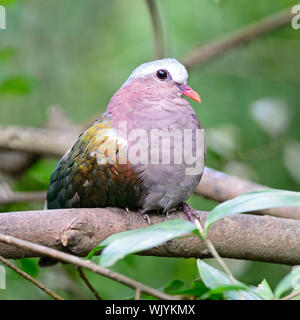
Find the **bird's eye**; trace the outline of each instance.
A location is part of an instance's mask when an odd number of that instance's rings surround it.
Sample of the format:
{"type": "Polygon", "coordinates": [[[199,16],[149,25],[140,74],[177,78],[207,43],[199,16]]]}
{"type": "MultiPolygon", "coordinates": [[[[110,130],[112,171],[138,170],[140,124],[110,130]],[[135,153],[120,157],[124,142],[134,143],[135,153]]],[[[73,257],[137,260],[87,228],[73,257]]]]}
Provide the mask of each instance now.
{"type": "Polygon", "coordinates": [[[167,78],[168,76],[168,72],[165,70],[158,70],[156,74],[159,79],[163,80],[167,78]]]}

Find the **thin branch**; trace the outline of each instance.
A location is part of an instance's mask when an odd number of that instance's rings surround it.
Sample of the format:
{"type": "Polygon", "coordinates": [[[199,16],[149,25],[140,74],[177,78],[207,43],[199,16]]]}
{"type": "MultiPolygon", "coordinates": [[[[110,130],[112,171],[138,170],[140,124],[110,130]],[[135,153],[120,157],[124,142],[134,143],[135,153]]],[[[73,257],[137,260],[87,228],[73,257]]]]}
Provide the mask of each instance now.
{"type": "Polygon", "coordinates": [[[97,291],[90,282],[86,276],[84,272],[81,267],[77,267],[78,272],[80,277],[81,277],[97,300],[103,300],[100,295],[99,295],[97,291]]]}
{"type": "Polygon", "coordinates": [[[193,50],[185,57],[184,62],[185,66],[189,69],[191,69],[207,63],[212,60],[218,57],[223,55],[230,50],[247,44],[260,37],[275,31],[290,24],[293,16],[291,12],[291,8],[285,9],[261,20],[253,23],[217,40],[199,47],[193,50]]]}
{"type": "Polygon", "coordinates": [[[290,300],[298,296],[300,296],[300,291],[295,291],[297,292],[294,292],[280,299],[281,300],[290,300]]]}
{"type": "MultiPolygon", "coordinates": [[[[236,284],[238,282],[237,281],[234,277],[224,261],[220,256],[212,243],[205,235],[204,231],[199,220],[198,219],[194,219],[194,222],[200,234],[201,238],[205,243],[207,247],[212,255],[216,260],[227,275],[232,284],[236,284]]],[[[239,296],[242,301],[244,298],[241,293],[242,292],[238,291],[239,296]]]]}
{"type": "MultiPolygon", "coordinates": [[[[241,194],[249,192],[270,189],[272,188],[266,186],[255,183],[235,176],[229,175],[211,168],[205,167],[205,169],[200,183],[196,189],[195,193],[206,198],[214,200],[218,202],[223,202],[227,200],[231,199],[241,194]]],[[[272,216],[300,220],[300,207],[281,207],[279,208],[273,208],[254,212],[257,214],[264,215],[270,215],[272,216]]]]}
{"type": "Polygon", "coordinates": [[[217,261],[227,275],[233,285],[234,283],[235,285],[236,281],[231,272],[223,260],[218,253],[210,240],[206,237],[205,236],[204,231],[198,219],[195,219],[194,222],[201,236],[201,237],[205,243],[212,255],[217,261]]]}
{"type": "Polygon", "coordinates": [[[54,299],[57,300],[64,300],[63,298],[45,286],[37,280],[22,270],[17,267],[9,261],[3,257],[1,255],[0,258],[0,262],[8,267],[36,286],[54,299]]]}
{"type": "Polygon", "coordinates": [[[143,284],[137,281],[98,265],[89,260],[84,260],[77,257],[73,255],[69,254],[50,248],[27,241],[11,236],[0,233],[0,242],[15,246],[24,250],[31,251],[43,256],[48,256],[61,261],[80,267],[87,269],[97,274],[107,277],[130,287],[134,289],[138,289],[142,292],[146,293],[154,297],[165,300],[176,299],[176,297],[171,296],[143,284]]]}
{"type": "Polygon", "coordinates": [[[159,59],[164,57],[165,46],[164,45],[164,35],[162,23],[160,14],[157,2],[156,0],[146,0],[146,3],[148,7],[152,23],[153,30],[154,34],[155,57],[155,59],[159,59]]]}
{"type": "Polygon", "coordinates": [[[4,205],[14,203],[30,202],[34,202],[45,201],[46,196],[46,192],[42,191],[32,192],[16,192],[11,189],[9,183],[0,177],[0,205],[4,205]]]}
{"type": "Polygon", "coordinates": [[[141,296],[141,291],[138,289],[136,289],[135,296],[135,300],[140,300],[141,296]]]}
{"type": "Polygon", "coordinates": [[[26,170],[34,163],[39,159],[39,156],[35,154],[20,152],[21,151],[16,151],[4,150],[0,149],[0,171],[10,175],[13,176],[17,176],[24,172],[26,170]]]}
{"type": "MultiPolygon", "coordinates": [[[[129,215],[124,209],[112,208],[91,208],[89,209],[67,209],[0,213],[0,233],[13,236],[51,248],[71,253],[77,256],[85,256],[95,247],[112,234],[149,226],[138,212],[131,210],[129,215]]],[[[214,224],[209,231],[209,238],[221,257],[247,260],[262,261],[292,265],[300,265],[300,221],[296,220],[265,216],[236,214],[225,218],[214,224]]],[[[194,236],[173,240],[139,254],[143,255],[188,258],[208,258],[212,255],[199,237],[194,236]]],[[[41,256],[35,252],[0,243],[0,254],[6,258],[17,258],[41,256]]],[[[187,219],[182,210],[169,214],[168,219],[164,214],[150,213],[151,223],[157,223],[163,222],[169,219],[187,219]]],[[[203,212],[198,212],[201,224],[203,224],[208,213],[203,212]]]]}

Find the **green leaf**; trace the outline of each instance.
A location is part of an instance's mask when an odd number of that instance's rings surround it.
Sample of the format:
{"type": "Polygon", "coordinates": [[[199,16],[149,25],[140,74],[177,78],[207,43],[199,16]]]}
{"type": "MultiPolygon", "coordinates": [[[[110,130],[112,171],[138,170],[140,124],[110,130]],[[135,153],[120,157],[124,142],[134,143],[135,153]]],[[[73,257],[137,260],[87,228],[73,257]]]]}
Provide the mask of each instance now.
{"type": "Polygon", "coordinates": [[[257,294],[262,298],[265,300],[270,300],[275,299],[275,297],[267,281],[264,279],[258,286],[256,289],[254,289],[256,293],[257,294]]]}
{"type": "Polygon", "coordinates": [[[291,272],[284,277],[277,286],[275,290],[275,296],[278,298],[282,297],[284,293],[288,293],[287,292],[292,290],[293,289],[300,289],[300,266],[296,266],[298,267],[294,267],[291,272]]]}
{"type": "Polygon", "coordinates": [[[204,284],[201,280],[196,280],[191,283],[190,288],[187,288],[179,291],[177,294],[184,295],[192,295],[198,297],[200,297],[209,290],[204,284]]]}
{"type": "Polygon", "coordinates": [[[231,200],[223,202],[223,203],[215,207],[209,214],[206,219],[205,224],[205,233],[207,234],[209,228],[212,224],[221,219],[229,215],[236,213],[241,213],[265,209],[269,208],[291,206],[300,206],[300,193],[291,191],[279,190],[262,190],[243,194],[231,200]]]}
{"type": "Polygon", "coordinates": [[[19,94],[29,94],[32,89],[35,83],[35,82],[32,78],[25,76],[14,76],[6,79],[1,83],[0,84],[0,93],[19,94]]]}
{"type": "Polygon", "coordinates": [[[245,289],[244,286],[239,285],[235,285],[231,284],[232,285],[223,285],[210,290],[206,293],[201,296],[201,299],[207,299],[213,296],[223,294],[229,291],[239,291],[245,289]]]}
{"type": "Polygon", "coordinates": [[[207,287],[213,290],[219,288],[224,289],[224,297],[230,300],[239,300],[243,299],[250,300],[261,300],[261,298],[256,294],[246,285],[236,280],[236,283],[233,284],[226,274],[219,270],[212,267],[203,261],[198,258],[197,264],[200,276],[204,283],[207,287]],[[232,285],[236,288],[233,290],[225,290],[228,286],[232,286],[232,285]],[[238,292],[235,290],[239,290],[238,292]]]}
{"type": "Polygon", "coordinates": [[[184,286],[184,283],[182,281],[178,280],[174,280],[170,282],[166,287],[164,291],[166,292],[164,293],[173,294],[177,294],[179,290],[180,291],[184,286]]]}
{"type": "Polygon", "coordinates": [[[43,190],[48,189],[50,176],[57,164],[57,160],[47,159],[40,159],[33,165],[28,169],[15,186],[14,190],[19,191],[27,191],[41,189],[39,190],[43,190]]]}
{"type": "MultiPolygon", "coordinates": [[[[92,249],[89,253],[87,257],[87,259],[91,259],[93,256],[99,252],[104,248],[105,248],[105,245],[100,245],[92,249]]],[[[100,260],[98,260],[99,265],[100,264],[100,260]]]]}
{"type": "Polygon", "coordinates": [[[38,274],[39,270],[38,263],[38,259],[34,258],[23,258],[18,261],[18,265],[19,264],[21,269],[25,272],[32,276],[32,277],[36,277],[38,274]]]}
{"type": "Polygon", "coordinates": [[[16,48],[8,47],[7,48],[1,49],[0,52],[0,62],[5,62],[7,61],[16,55],[17,51],[17,49],[16,48]]]}
{"type": "MultiPolygon", "coordinates": [[[[158,300],[158,298],[152,296],[144,293],[141,293],[140,300],[158,300]]],[[[135,296],[129,296],[129,297],[124,300],[134,300],[136,299],[135,296]]]]}
{"type": "Polygon", "coordinates": [[[17,0],[1,0],[0,3],[0,5],[8,5],[15,2],[17,0]]]}
{"type": "Polygon", "coordinates": [[[191,282],[190,286],[186,288],[184,288],[184,282],[183,282],[179,280],[172,280],[166,287],[164,291],[169,294],[178,295],[182,295],[180,296],[186,295],[200,297],[204,295],[205,293],[209,291],[209,289],[205,286],[201,280],[196,280],[191,282]]]}
{"type": "Polygon", "coordinates": [[[99,263],[103,266],[110,266],[127,255],[155,247],[167,241],[178,237],[188,233],[195,229],[195,225],[185,220],[173,220],[157,224],[144,228],[140,228],[135,230],[114,234],[105,240],[97,247],[92,250],[88,256],[89,258],[104,247],[106,247],[102,252],[99,263]]]}

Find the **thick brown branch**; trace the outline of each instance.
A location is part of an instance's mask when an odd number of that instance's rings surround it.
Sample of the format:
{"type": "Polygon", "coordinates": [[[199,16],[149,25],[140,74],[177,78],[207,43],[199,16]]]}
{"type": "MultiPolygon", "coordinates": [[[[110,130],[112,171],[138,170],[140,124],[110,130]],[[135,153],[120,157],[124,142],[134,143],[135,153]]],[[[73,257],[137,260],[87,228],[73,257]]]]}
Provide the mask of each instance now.
{"type": "Polygon", "coordinates": [[[64,152],[70,148],[78,136],[78,133],[74,132],[63,132],[55,130],[46,129],[38,128],[24,128],[11,126],[0,126],[0,148],[9,150],[20,151],[24,151],[30,153],[42,155],[61,156],[64,152]]]}
{"type": "Polygon", "coordinates": [[[200,65],[205,64],[221,55],[223,56],[226,52],[232,49],[245,45],[258,38],[269,33],[277,30],[281,28],[290,24],[293,16],[291,12],[291,8],[289,8],[256,22],[251,24],[228,35],[223,38],[216,40],[212,42],[199,47],[193,50],[188,54],[184,60],[184,63],[187,68],[190,69],[200,65]]]}
{"type": "MultiPolygon", "coordinates": [[[[115,233],[147,226],[147,222],[143,219],[139,213],[133,212],[128,213],[124,210],[113,208],[105,208],[101,209],[74,209],[39,211],[0,213],[0,233],[10,235],[49,247],[81,256],[87,255],[89,251],[110,235],[115,233]]],[[[300,264],[300,221],[266,216],[244,215],[240,214],[228,217],[216,223],[210,230],[209,237],[221,257],[262,261],[295,265],[300,264]]],[[[150,249],[142,254],[146,255],[191,258],[189,257],[205,258],[210,256],[205,244],[197,236],[169,241],[161,246],[150,249]]],[[[9,258],[18,258],[36,256],[40,256],[40,254],[10,245],[0,243],[0,255],[9,258]]],[[[152,214],[150,219],[154,224],[166,220],[165,215],[152,214]]],[[[178,211],[168,218],[186,218],[182,212],[178,211]]],[[[201,213],[200,221],[202,226],[207,213],[201,213]]]]}
{"type": "MultiPolygon", "coordinates": [[[[25,128],[5,126],[0,126],[0,149],[5,147],[14,150],[18,150],[26,152],[34,152],[46,156],[62,156],[75,142],[79,134],[77,131],[66,133],[54,130],[35,128],[25,128]]],[[[254,183],[250,181],[244,180],[237,177],[228,175],[210,168],[206,168],[200,183],[195,192],[200,195],[221,202],[231,199],[242,193],[249,192],[256,190],[269,189],[268,187],[254,183]]],[[[265,214],[296,219],[300,219],[300,207],[294,208],[279,208],[260,211],[260,214],[265,214]]],[[[6,200],[1,200],[1,193],[0,196],[0,203],[6,200]]],[[[37,194],[38,198],[43,196],[37,194]]],[[[26,196],[23,200],[26,201],[26,196]]],[[[27,199],[30,200],[28,195],[27,199]]]]}
{"type": "MultiPolygon", "coordinates": [[[[0,145],[0,171],[1,171],[12,176],[17,176],[24,172],[28,168],[39,159],[40,155],[38,154],[29,153],[28,151],[22,152],[23,151],[7,150],[3,150],[0,145]]],[[[81,130],[85,129],[93,123],[90,121],[88,121],[81,126],[76,125],[69,120],[65,112],[61,107],[57,106],[50,106],[47,111],[47,122],[44,126],[48,129],[58,131],[62,134],[69,131],[72,132],[76,132],[80,133],[81,130]]]]}
{"type": "Polygon", "coordinates": [[[46,198],[46,192],[42,191],[38,191],[36,192],[10,192],[6,194],[1,194],[0,192],[0,205],[4,205],[13,203],[38,202],[44,202],[46,198]]]}

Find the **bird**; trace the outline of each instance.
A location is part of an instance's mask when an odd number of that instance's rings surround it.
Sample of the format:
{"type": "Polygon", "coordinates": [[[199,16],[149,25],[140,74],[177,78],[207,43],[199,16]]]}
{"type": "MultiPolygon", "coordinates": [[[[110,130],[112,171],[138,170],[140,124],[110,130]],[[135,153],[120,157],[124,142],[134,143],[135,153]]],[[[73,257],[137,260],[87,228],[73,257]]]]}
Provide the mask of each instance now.
{"type": "MultiPolygon", "coordinates": [[[[144,63],[135,68],[123,85],[112,97],[105,113],[98,118],[93,125],[83,132],[73,146],[61,159],[51,175],[45,207],[46,209],[75,208],[119,207],[127,210],[136,209],[151,222],[147,213],[153,211],[165,213],[178,208],[182,209],[192,223],[195,211],[186,202],[199,183],[203,173],[205,158],[205,143],[203,135],[198,144],[198,134],[202,128],[197,115],[185,96],[201,103],[200,95],[190,88],[187,83],[188,73],[184,65],[172,57],[144,63]],[[184,135],[187,131],[191,135],[184,135]]],[[[53,265],[57,260],[43,256],[38,264],[43,267],[53,265]]]]}
{"type": "Polygon", "coordinates": [[[82,133],[72,148],[61,158],[51,176],[46,203],[47,209],[71,208],[118,207],[128,210],[137,208],[143,215],[155,210],[165,213],[180,206],[192,222],[192,215],[191,208],[185,203],[199,183],[203,173],[205,158],[205,146],[198,154],[198,166],[194,173],[186,174],[191,165],[184,157],[184,150],[189,148],[192,153],[196,152],[196,138],[195,131],[202,129],[198,116],[190,104],[184,97],[186,96],[200,103],[202,98],[187,85],[188,73],[184,65],[173,58],[166,58],[144,63],[135,68],[123,85],[112,97],[105,113],[98,118],[93,125],[82,133]],[[168,144],[162,150],[163,139],[161,134],[172,134],[176,133],[169,144],[170,158],[162,159],[165,155],[168,144]],[[185,139],[185,131],[194,133],[185,139]],[[182,140],[176,141],[176,135],[182,135],[182,140]],[[155,155],[154,151],[160,151],[155,155]]]}

